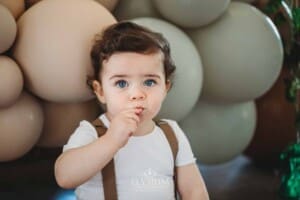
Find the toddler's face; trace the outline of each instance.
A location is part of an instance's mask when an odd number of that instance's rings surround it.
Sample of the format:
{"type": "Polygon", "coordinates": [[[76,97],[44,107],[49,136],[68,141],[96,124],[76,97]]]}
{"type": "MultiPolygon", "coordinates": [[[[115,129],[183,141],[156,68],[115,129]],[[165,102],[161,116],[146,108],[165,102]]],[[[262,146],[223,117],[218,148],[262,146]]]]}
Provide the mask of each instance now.
{"type": "Polygon", "coordinates": [[[131,52],[114,53],[107,61],[104,61],[102,71],[100,76],[101,80],[101,83],[95,91],[98,98],[101,102],[106,104],[108,118],[113,118],[118,113],[126,109],[136,108],[142,111],[140,115],[142,120],[149,120],[154,118],[158,113],[169,88],[169,84],[166,84],[163,63],[163,54],[159,52],[152,54],[142,54],[131,52]]]}

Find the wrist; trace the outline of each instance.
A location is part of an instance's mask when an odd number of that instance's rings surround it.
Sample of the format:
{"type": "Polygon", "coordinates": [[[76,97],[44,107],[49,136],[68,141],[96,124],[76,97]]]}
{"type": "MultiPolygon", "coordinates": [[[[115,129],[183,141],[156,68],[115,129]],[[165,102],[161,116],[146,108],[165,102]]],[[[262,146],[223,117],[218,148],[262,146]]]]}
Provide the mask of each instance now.
{"type": "Polygon", "coordinates": [[[105,140],[105,144],[109,145],[109,146],[117,151],[121,148],[122,144],[120,144],[120,143],[117,138],[116,138],[107,132],[101,137],[104,142],[105,140]]]}

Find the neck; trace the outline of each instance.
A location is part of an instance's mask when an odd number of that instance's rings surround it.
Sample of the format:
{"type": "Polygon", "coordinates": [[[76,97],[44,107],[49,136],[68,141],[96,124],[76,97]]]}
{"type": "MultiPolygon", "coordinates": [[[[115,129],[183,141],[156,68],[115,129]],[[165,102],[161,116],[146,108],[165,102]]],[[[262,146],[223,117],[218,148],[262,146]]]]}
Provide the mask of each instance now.
{"type": "Polygon", "coordinates": [[[153,131],[153,130],[155,126],[155,122],[154,124],[153,120],[146,120],[148,121],[143,121],[139,124],[137,129],[133,134],[133,136],[141,136],[146,135],[153,131]]]}

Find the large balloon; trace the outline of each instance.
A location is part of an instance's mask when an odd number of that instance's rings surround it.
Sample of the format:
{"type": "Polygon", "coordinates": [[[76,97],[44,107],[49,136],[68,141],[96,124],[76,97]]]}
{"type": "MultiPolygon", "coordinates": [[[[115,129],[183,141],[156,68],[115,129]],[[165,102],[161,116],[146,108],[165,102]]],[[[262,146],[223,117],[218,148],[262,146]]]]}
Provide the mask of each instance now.
{"type": "Polygon", "coordinates": [[[90,59],[90,51],[95,34],[101,31],[109,25],[115,23],[115,19],[103,6],[96,2],[91,0],[43,0],[29,9],[22,15],[18,21],[19,32],[18,37],[13,53],[13,55],[20,64],[25,74],[25,86],[36,95],[46,100],[54,102],[79,102],[88,100],[93,98],[93,95],[86,83],[87,75],[93,72],[90,59]]]}
{"type": "Polygon", "coordinates": [[[37,99],[25,92],[23,92],[20,97],[15,104],[11,106],[6,108],[0,109],[0,161],[8,161],[16,159],[27,153],[35,144],[40,136],[42,130],[43,124],[43,113],[42,108],[40,104],[37,99]]]}
{"type": "Polygon", "coordinates": [[[15,40],[17,31],[17,27],[16,22],[13,16],[9,10],[7,8],[0,4],[0,28],[0,53],[2,53],[9,49],[12,45],[15,40]]]}
{"type": "Polygon", "coordinates": [[[199,101],[197,105],[189,115],[185,119],[180,122],[182,128],[189,138],[194,152],[199,161],[205,164],[219,164],[230,160],[242,153],[249,143],[253,136],[256,123],[256,112],[254,103],[253,101],[235,104],[214,104],[202,101],[199,101]]]}
{"type": "Polygon", "coordinates": [[[201,60],[198,53],[196,48],[192,42],[186,34],[182,31],[173,25],[164,21],[158,19],[150,18],[136,18],[131,21],[144,26],[156,32],[159,32],[163,34],[165,38],[169,41],[171,50],[171,55],[174,61],[176,68],[174,83],[172,88],[167,97],[159,114],[159,118],[171,118],[179,121],[185,117],[191,110],[197,101],[202,88],[202,81],[203,77],[201,60]]]}
{"type": "Polygon", "coordinates": [[[118,4],[114,12],[114,16],[119,20],[126,20],[134,18],[143,17],[154,17],[159,18],[160,15],[154,7],[152,1],[153,0],[121,0],[118,4]]]}
{"type": "Polygon", "coordinates": [[[279,162],[279,156],[282,151],[290,144],[296,141],[295,114],[295,109],[293,104],[289,103],[285,97],[285,84],[284,80],[287,78],[290,78],[289,69],[283,68],[282,72],[276,82],[271,89],[264,95],[260,98],[256,100],[257,114],[257,127],[253,138],[248,148],[246,149],[245,154],[252,158],[255,162],[259,164],[273,167],[278,166],[279,162]]]}
{"type": "Polygon", "coordinates": [[[0,0],[0,4],[1,4],[8,8],[14,17],[16,19],[23,13],[25,9],[25,5],[24,0],[0,0]]]}
{"type": "Polygon", "coordinates": [[[232,2],[229,7],[226,13],[216,22],[200,29],[191,31],[189,33],[196,45],[202,58],[204,71],[203,95],[202,97],[210,101],[229,102],[239,102],[252,100],[262,95],[270,89],[279,75],[283,59],[283,49],[279,34],[276,28],[270,19],[254,7],[248,4],[237,2],[232,2]]]}
{"type": "Polygon", "coordinates": [[[154,3],[160,13],[168,20],[180,26],[188,28],[193,28],[205,25],[210,23],[215,20],[223,14],[227,8],[229,4],[230,0],[180,0],[182,1],[174,0],[154,0],[154,3]]]}
{"type": "Polygon", "coordinates": [[[38,146],[49,147],[62,147],[68,140],[68,139],[78,125],[81,120],[86,120],[91,121],[95,119],[100,113],[100,108],[95,99],[91,101],[78,103],[58,103],[44,102],[43,105],[45,116],[44,125],[43,129],[42,134],[37,144],[38,146]]]}
{"type": "Polygon", "coordinates": [[[18,65],[10,58],[6,56],[0,56],[0,108],[3,107],[9,106],[15,103],[15,102],[18,98],[23,88],[23,76],[21,71],[18,65]]]}

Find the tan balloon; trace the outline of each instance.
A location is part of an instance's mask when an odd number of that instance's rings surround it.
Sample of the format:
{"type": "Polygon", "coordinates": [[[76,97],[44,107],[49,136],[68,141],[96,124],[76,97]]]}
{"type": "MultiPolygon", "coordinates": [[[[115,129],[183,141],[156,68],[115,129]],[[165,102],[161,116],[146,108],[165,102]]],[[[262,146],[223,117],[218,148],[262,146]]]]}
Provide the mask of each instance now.
{"type": "Polygon", "coordinates": [[[16,20],[25,10],[25,4],[24,0],[0,0],[0,4],[1,4],[8,8],[16,20]]]}
{"type": "Polygon", "coordinates": [[[8,161],[16,159],[27,153],[35,144],[40,136],[42,130],[43,124],[43,113],[42,108],[40,104],[36,98],[23,91],[20,97],[15,104],[11,106],[6,108],[0,109],[0,161],[8,161]]]}
{"type": "Polygon", "coordinates": [[[15,40],[17,31],[17,27],[16,22],[13,16],[9,10],[7,8],[0,4],[0,47],[0,53],[2,53],[9,49],[12,45],[15,40]]]}
{"type": "Polygon", "coordinates": [[[101,31],[107,26],[116,22],[116,21],[106,8],[94,1],[88,0],[43,0],[29,9],[22,15],[18,21],[19,32],[18,37],[13,53],[13,55],[20,64],[26,77],[25,86],[36,95],[48,101],[64,103],[71,102],[81,102],[92,99],[93,95],[86,83],[87,75],[93,72],[90,57],[90,51],[95,34],[101,31]]]}
{"type": "Polygon", "coordinates": [[[21,93],[23,86],[23,76],[21,71],[18,65],[10,58],[6,56],[0,56],[0,108],[9,106],[15,103],[21,93]]]}
{"type": "Polygon", "coordinates": [[[96,100],[86,102],[78,103],[60,103],[44,102],[43,105],[45,116],[45,121],[43,129],[42,134],[37,144],[38,146],[49,147],[60,147],[64,145],[68,140],[70,136],[79,124],[80,120],[86,120],[90,121],[96,119],[99,115],[101,111],[100,106],[98,105],[96,100]]]}
{"type": "Polygon", "coordinates": [[[95,0],[98,2],[108,9],[108,10],[113,11],[118,3],[120,1],[118,0],[95,0]]]}
{"type": "Polygon", "coordinates": [[[114,11],[114,16],[119,20],[126,20],[141,17],[149,17],[160,18],[160,15],[155,8],[152,2],[152,0],[121,0],[116,7],[114,11]]]}

